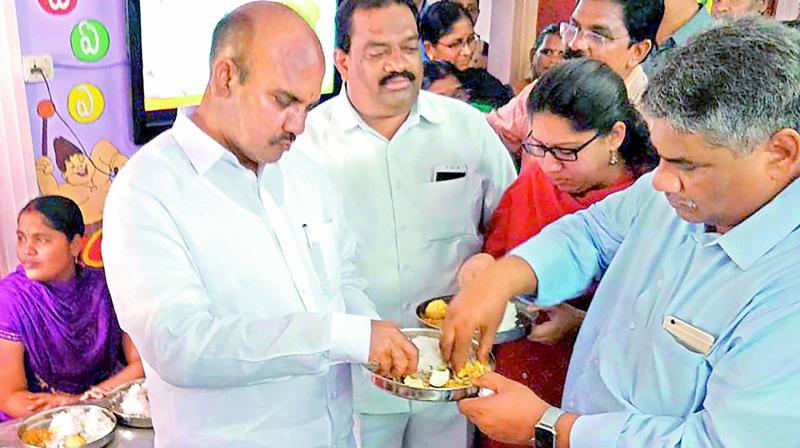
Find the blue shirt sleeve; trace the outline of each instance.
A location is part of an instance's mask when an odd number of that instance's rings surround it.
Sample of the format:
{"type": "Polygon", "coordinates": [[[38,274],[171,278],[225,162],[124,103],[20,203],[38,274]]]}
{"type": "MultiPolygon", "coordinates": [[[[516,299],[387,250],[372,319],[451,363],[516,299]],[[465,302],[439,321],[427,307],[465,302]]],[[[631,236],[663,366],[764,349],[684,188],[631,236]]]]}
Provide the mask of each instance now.
{"type": "Polygon", "coordinates": [[[511,251],[510,255],[522,258],[530,265],[538,277],[537,305],[546,307],[556,305],[579,295],[604,273],[629,230],[642,210],[657,194],[651,187],[652,175],[645,175],[629,188],[611,195],[586,209],[563,217],[543,229],[540,233],[511,251]]]}

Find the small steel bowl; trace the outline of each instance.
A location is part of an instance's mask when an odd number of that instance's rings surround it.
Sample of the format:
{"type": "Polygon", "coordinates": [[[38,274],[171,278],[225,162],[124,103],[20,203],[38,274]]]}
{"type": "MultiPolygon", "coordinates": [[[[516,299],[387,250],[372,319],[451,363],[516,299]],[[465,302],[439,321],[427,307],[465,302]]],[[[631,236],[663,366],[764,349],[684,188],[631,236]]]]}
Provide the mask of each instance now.
{"type": "MultiPolygon", "coordinates": [[[[524,338],[530,331],[532,325],[536,318],[525,311],[524,305],[520,306],[520,302],[513,300],[517,309],[517,318],[515,327],[509,330],[496,332],[494,344],[497,345],[513,341],[524,338]]],[[[416,308],[416,316],[418,321],[427,327],[439,329],[437,324],[425,318],[425,309],[430,302],[440,299],[449,304],[454,296],[443,296],[426,300],[420,303],[416,308]]]]}
{"type": "MultiPolygon", "coordinates": [[[[53,416],[57,413],[78,407],[81,408],[96,408],[103,412],[113,423],[111,430],[101,438],[81,446],[81,448],[99,448],[104,447],[113,441],[115,434],[115,429],[117,422],[115,415],[110,411],[104,407],[90,404],[78,404],[59,407],[35,414],[23,420],[17,430],[18,437],[22,441],[23,433],[30,429],[42,429],[49,426],[53,416]]],[[[22,443],[27,447],[32,448],[39,448],[36,446],[22,443]]]]}
{"type": "MultiPolygon", "coordinates": [[[[456,388],[418,388],[409,386],[399,381],[379,375],[371,365],[364,364],[361,369],[367,379],[375,386],[401,398],[418,401],[435,402],[443,402],[456,401],[467,398],[477,397],[480,389],[476,386],[468,386],[456,388]]],[[[409,328],[401,330],[407,337],[424,336],[438,338],[442,335],[438,329],[418,328],[409,328]]],[[[495,358],[490,353],[489,364],[490,371],[495,369],[495,358]]],[[[473,348],[476,353],[478,349],[478,342],[473,340],[473,348]]]]}
{"type": "Polygon", "coordinates": [[[152,420],[151,417],[143,417],[124,413],[121,406],[121,403],[124,398],[125,394],[132,385],[144,383],[145,379],[141,379],[135,380],[117,387],[108,395],[107,399],[109,408],[117,417],[119,422],[126,426],[136,428],[153,428],[152,420]]]}

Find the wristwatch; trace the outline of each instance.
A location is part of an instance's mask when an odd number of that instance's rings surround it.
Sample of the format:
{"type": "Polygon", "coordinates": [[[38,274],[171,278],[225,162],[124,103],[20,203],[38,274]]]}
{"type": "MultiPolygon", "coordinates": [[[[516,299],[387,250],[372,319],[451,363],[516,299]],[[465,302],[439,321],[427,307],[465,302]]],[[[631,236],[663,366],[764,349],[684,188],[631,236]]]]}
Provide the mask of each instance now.
{"type": "Polygon", "coordinates": [[[534,436],[529,442],[529,446],[537,448],[556,448],[556,424],[558,420],[564,413],[564,411],[551,405],[545,412],[535,426],[535,431],[534,436]]]}

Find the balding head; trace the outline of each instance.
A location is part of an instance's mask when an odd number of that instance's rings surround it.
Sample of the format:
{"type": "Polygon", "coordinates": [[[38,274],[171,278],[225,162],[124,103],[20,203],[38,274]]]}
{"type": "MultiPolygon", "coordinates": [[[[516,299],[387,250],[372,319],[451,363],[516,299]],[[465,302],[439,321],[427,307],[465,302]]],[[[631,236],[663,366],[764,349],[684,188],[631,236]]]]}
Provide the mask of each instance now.
{"type": "MultiPolygon", "coordinates": [[[[239,82],[245,82],[251,68],[253,53],[268,50],[272,57],[291,60],[300,57],[300,62],[325,64],[321,45],[315,32],[295,11],[283,4],[267,1],[255,1],[241,6],[225,16],[217,24],[212,35],[210,62],[212,66],[216,57],[223,56],[232,59],[239,67],[239,82]]],[[[284,61],[273,61],[279,63],[284,61]]]]}
{"type": "Polygon", "coordinates": [[[244,167],[254,170],[260,165],[277,161],[295,138],[303,131],[306,113],[319,98],[324,71],[324,57],[320,43],[312,28],[293,10],[281,4],[265,1],[256,1],[241,6],[222,19],[215,29],[211,54],[211,71],[208,85],[202,101],[193,118],[200,128],[235,154],[244,167]]]}

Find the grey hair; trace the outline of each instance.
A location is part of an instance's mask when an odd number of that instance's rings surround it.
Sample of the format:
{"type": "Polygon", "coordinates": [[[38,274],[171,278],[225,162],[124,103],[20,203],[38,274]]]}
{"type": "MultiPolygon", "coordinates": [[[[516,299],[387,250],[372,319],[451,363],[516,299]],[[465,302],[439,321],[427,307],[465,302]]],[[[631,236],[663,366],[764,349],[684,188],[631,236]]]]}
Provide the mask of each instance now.
{"type": "Polygon", "coordinates": [[[739,154],[748,154],[777,131],[788,128],[800,131],[800,33],[775,21],[752,16],[733,21],[728,21],[696,37],[686,47],[675,49],[652,79],[642,99],[643,113],[650,118],[665,120],[676,132],[701,135],[712,145],[726,147],[739,154]]]}

